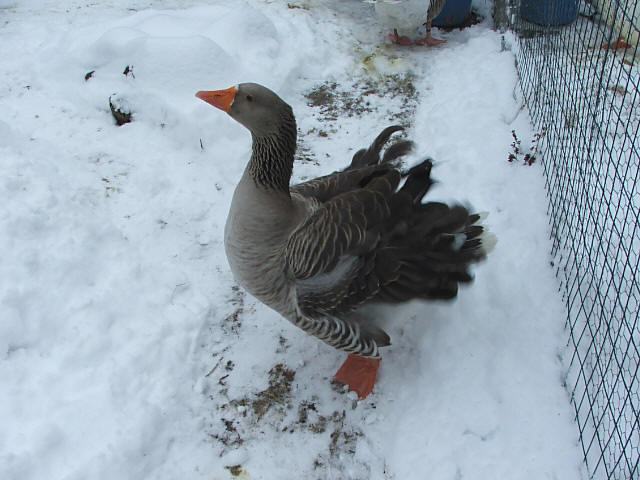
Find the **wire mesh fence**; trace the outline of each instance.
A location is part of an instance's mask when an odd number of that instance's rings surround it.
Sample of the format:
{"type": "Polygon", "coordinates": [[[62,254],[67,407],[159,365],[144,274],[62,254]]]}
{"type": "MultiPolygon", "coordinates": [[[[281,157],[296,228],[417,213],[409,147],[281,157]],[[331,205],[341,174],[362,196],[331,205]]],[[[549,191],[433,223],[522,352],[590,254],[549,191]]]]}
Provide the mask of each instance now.
{"type": "Polygon", "coordinates": [[[503,18],[517,35],[516,56],[522,89],[539,138],[538,153],[542,160],[547,184],[554,260],[567,308],[568,362],[567,385],[575,411],[585,461],[590,478],[640,479],[640,326],[638,322],[640,295],[640,187],[638,183],[640,158],[640,54],[638,47],[640,28],[640,2],[632,0],[506,0],[506,9],[497,12],[496,19],[503,18]]]}

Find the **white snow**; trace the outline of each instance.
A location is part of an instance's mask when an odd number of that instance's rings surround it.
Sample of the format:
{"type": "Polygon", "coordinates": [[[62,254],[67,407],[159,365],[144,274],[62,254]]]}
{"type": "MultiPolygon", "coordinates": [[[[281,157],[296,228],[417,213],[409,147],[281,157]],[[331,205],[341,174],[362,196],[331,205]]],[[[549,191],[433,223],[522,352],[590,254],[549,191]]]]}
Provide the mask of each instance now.
{"type": "MultiPolygon", "coordinates": [[[[578,431],[563,383],[564,309],[550,264],[544,181],[541,167],[507,162],[515,129],[525,149],[533,134],[519,97],[513,56],[488,21],[461,31],[437,32],[448,41],[441,47],[400,49],[387,44],[385,28],[378,23],[372,5],[355,0],[257,1],[0,1],[0,252],[0,478],[12,480],[51,479],[303,478],[404,479],[581,479],[581,454],[577,446],[578,431]],[[439,181],[429,198],[468,203],[490,214],[486,221],[499,240],[489,259],[475,269],[476,281],[452,303],[415,302],[399,307],[375,307],[367,312],[383,320],[394,344],[385,351],[376,391],[362,403],[329,383],[344,356],[306,335],[235,287],[222,249],[222,231],[231,195],[250,152],[250,137],[244,128],[193,96],[197,90],[226,88],[246,80],[269,85],[294,107],[301,136],[301,161],[296,163],[294,181],[344,168],[357,148],[367,145],[383,127],[399,121],[410,124],[409,136],[418,144],[412,163],[427,155],[437,160],[433,174],[439,181]],[[109,111],[108,97],[115,94],[133,108],[134,122],[117,128],[109,111]],[[337,97],[335,110],[325,110],[304,96],[321,88],[337,97]]],[[[491,6],[481,0],[475,7],[488,17],[491,6]]]]}

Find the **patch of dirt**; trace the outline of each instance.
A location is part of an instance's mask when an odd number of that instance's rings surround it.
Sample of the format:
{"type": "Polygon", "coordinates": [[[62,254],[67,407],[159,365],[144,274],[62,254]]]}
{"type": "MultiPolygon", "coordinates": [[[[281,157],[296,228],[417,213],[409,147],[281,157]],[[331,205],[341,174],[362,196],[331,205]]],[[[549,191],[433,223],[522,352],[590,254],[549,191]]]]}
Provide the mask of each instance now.
{"type": "Polygon", "coordinates": [[[237,429],[234,423],[234,420],[227,419],[222,417],[221,420],[224,425],[224,429],[220,433],[216,433],[210,434],[210,437],[220,442],[226,447],[236,447],[242,445],[244,441],[237,429]]]}
{"type": "Polygon", "coordinates": [[[414,115],[418,100],[418,93],[414,83],[415,75],[410,73],[400,75],[389,75],[384,78],[384,96],[391,95],[398,95],[401,99],[401,109],[391,116],[398,120],[404,126],[409,126],[410,121],[414,115]]]}
{"type": "Polygon", "coordinates": [[[309,10],[309,6],[304,4],[291,3],[287,3],[287,8],[292,9],[296,9],[309,10]]]}
{"type": "Polygon", "coordinates": [[[345,425],[346,412],[344,410],[340,413],[335,411],[329,419],[330,424],[333,429],[329,437],[329,442],[327,451],[320,454],[314,459],[314,469],[324,469],[329,465],[338,469],[341,462],[341,458],[345,455],[355,455],[357,440],[364,435],[361,429],[349,425],[345,425]]]}
{"type": "Polygon", "coordinates": [[[226,301],[235,307],[234,311],[223,319],[221,326],[225,334],[232,334],[237,336],[242,325],[241,320],[241,316],[244,312],[244,308],[245,292],[237,285],[232,285],[232,296],[226,301]]]}
{"type": "Polygon", "coordinates": [[[233,477],[238,478],[249,478],[248,473],[244,470],[243,469],[241,465],[233,465],[235,466],[231,466],[225,467],[230,473],[233,477]]]}
{"type": "Polygon", "coordinates": [[[308,101],[308,105],[314,107],[325,107],[334,103],[336,98],[337,82],[326,82],[316,86],[304,95],[308,101]]]}
{"type": "Polygon", "coordinates": [[[298,133],[297,143],[295,157],[295,161],[306,163],[311,163],[315,165],[320,165],[316,158],[313,154],[311,150],[306,144],[304,140],[304,135],[298,133]]]}
{"type": "MultiPolygon", "coordinates": [[[[316,434],[320,434],[325,432],[327,428],[327,425],[330,421],[332,417],[323,416],[319,414],[316,408],[315,402],[303,401],[298,405],[298,417],[296,424],[316,434]]],[[[337,412],[334,412],[334,417],[335,415],[337,412]]]]}
{"type": "Polygon", "coordinates": [[[296,157],[297,162],[319,164],[318,156],[309,145],[315,137],[329,139],[340,130],[341,122],[346,118],[362,117],[368,115],[381,116],[380,129],[391,124],[399,124],[405,127],[409,127],[414,116],[419,97],[415,84],[416,76],[412,73],[378,74],[374,76],[363,75],[347,83],[328,81],[317,85],[304,94],[307,104],[311,109],[318,126],[309,129],[305,132],[299,130],[296,157]]]}
{"type": "Polygon", "coordinates": [[[363,436],[362,430],[350,428],[345,429],[345,422],[344,422],[346,414],[343,410],[341,415],[333,419],[336,426],[330,437],[331,441],[329,447],[329,451],[332,456],[340,452],[344,452],[354,454],[355,452],[355,445],[357,438],[363,436]]]}
{"type": "Polygon", "coordinates": [[[276,353],[284,353],[288,350],[290,346],[287,340],[284,336],[280,335],[278,343],[279,345],[276,351],[276,353]]]}
{"type": "Polygon", "coordinates": [[[285,405],[290,396],[291,390],[291,384],[295,376],[295,371],[288,368],[282,364],[276,364],[269,372],[269,387],[256,395],[256,399],[251,402],[252,409],[257,416],[259,421],[273,405],[285,405]]]}
{"type": "MultiPolygon", "coordinates": [[[[418,94],[414,84],[415,75],[411,73],[382,75],[376,78],[370,77],[361,77],[349,85],[340,88],[336,82],[325,82],[314,87],[304,95],[308,105],[319,110],[318,119],[323,122],[333,122],[342,117],[353,117],[375,112],[377,109],[368,97],[390,98],[399,99],[400,104],[395,113],[391,113],[391,117],[402,121],[407,125],[415,110],[418,98],[418,94]]],[[[319,130],[319,136],[328,136],[327,129],[319,130]]]]}

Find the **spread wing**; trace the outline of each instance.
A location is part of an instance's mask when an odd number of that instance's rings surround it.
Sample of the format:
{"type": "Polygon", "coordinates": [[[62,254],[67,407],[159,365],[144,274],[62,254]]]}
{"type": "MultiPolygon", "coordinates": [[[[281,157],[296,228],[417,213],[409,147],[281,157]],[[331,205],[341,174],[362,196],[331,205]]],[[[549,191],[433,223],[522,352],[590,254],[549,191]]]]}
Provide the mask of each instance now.
{"type": "Polygon", "coordinates": [[[297,323],[299,327],[339,349],[364,355],[377,356],[379,347],[389,345],[390,339],[386,333],[368,322],[358,321],[351,312],[354,308],[373,296],[378,290],[372,270],[384,268],[385,261],[376,261],[376,250],[392,212],[393,194],[400,180],[400,174],[393,166],[398,158],[408,153],[413,145],[411,141],[401,140],[388,147],[381,159],[381,150],[394,132],[404,129],[399,126],[391,126],[382,131],[369,147],[357,151],[346,169],[290,187],[291,194],[316,199],[321,204],[290,237],[284,254],[287,272],[296,284],[297,300],[301,315],[297,323]]]}
{"type": "Polygon", "coordinates": [[[430,177],[432,162],[427,159],[403,174],[393,165],[393,160],[410,149],[411,143],[401,141],[389,147],[380,160],[380,148],[398,127],[390,127],[381,134],[369,148],[358,151],[347,169],[291,188],[292,194],[315,199],[312,203],[319,205],[289,238],[284,251],[285,270],[295,287],[298,315],[294,322],[301,328],[337,348],[366,356],[377,356],[379,347],[390,344],[388,335],[365,318],[359,318],[357,307],[371,299],[397,303],[413,298],[452,298],[456,296],[459,284],[471,281],[469,266],[485,257],[488,248],[481,236],[483,229],[478,223],[479,216],[471,213],[464,207],[432,202],[422,204],[422,199],[433,183],[430,177]],[[401,176],[407,176],[404,184],[398,189],[401,176]]]}
{"type": "Polygon", "coordinates": [[[358,318],[357,307],[372,299],[390,302],[399,302],[415,298],[433,298],[444,299],[456,297],[459,283],[471,282],[472,277],[468,271],[470,265],[484,258],[488,247],[481,237],[484,228],[476,223],[481,218],[464,207],[433,202],[423,204],[422,200],[433,182],[430,177],[432,162],[428,159],[410,169],[402,186],[398,189],[401,173],[391,165],[383,163],[358,165],[357,153],[350,168],[316,185],[325,185],[314,190],[328,195],[331,190],[327,185],[340,185],[344,189],[351,182],[356,184],[321,204],[290,237],[284,251],[285,269],[295,286],[299,316],[295,321],[298,326],[337,348],[366,356],[377,356],[379,347],[390,344],[388,335],[365,318],[358,318]]]}

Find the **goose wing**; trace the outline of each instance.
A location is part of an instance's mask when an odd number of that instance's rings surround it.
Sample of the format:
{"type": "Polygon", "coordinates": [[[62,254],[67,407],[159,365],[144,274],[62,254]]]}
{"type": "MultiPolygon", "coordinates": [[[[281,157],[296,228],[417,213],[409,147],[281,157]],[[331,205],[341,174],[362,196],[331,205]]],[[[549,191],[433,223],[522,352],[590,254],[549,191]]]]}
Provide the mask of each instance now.
{"type": "Polygon", "coordinates": [[[372,250],[378,242],[381,228],[391,213],[390,203],[394,192],[400,180],[400,174],[396,169],[388,168],[374,170],[368,179],[363,179],[365,186],[341,194],[324,203],[309,216],[305,222],[290,236],[285,249],[285,263],[289,275],[296,280],[307,280],[315,276],[332,272],[347,255],[360,256],[372,250]]]}
{"type": "Polygon", "coordinates": [[[301,317],[298,322],[298,326],[336,348],[366,356],[378,356],[378,347],[390,344],[388,334],[368,322],[360,322],[345,314],[372,295],[360,295],[360,301],[356,301],[359,291],[353,286],[366,277],[381,236],[391,215],[393,194],[400,180],[400,174],[396,169],[375,170],[364,187],[338,195],[318,208],[289,238],[284,254],[287,273],[295,280],[297,302],[301,317]]]}

